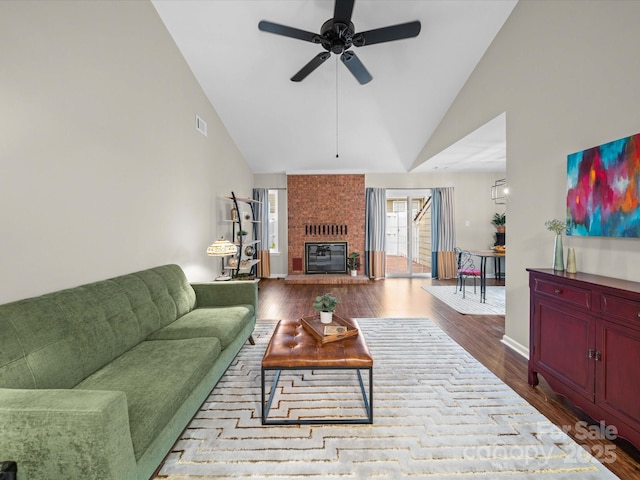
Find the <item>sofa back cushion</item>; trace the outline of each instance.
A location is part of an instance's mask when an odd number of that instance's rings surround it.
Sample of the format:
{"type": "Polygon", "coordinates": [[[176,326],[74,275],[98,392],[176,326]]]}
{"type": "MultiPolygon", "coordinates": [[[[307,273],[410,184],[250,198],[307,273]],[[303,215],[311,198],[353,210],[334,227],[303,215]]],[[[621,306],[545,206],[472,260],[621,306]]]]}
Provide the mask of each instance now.
{"type": "Polygon", "coordinates": [[[195,293],[178,265],[166,265],[130,274],[0,306],[0,388],[70,388],[143,340],[151,333],[195,308],[195,293]]]}

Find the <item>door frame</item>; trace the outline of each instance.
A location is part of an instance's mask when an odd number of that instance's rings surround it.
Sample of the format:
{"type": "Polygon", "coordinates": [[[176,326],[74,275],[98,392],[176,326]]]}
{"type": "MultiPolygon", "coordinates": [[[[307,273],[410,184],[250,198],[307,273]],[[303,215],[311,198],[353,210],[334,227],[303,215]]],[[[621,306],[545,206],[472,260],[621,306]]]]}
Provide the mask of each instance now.
{"type": "MultiPolygon", "coordinates": [[[[431,271],[417,273],[413,271],[413,258],[414,240],[415,234],[413,224],[412,204],[415,199],[431,198],[431,188],[415,188],[399,189],[387,188],[385,191],[385,198],[387,203],[394,199],[403,199],[406,203],[407,208],[406,213],[407,217],[406,228],[407,246],[406,244],[407,254],[407,271],[400,273],[390,273],[389,268],[386,268],[386,277],[431,278],[431,271]]],[[[389,243],[385,241],[385,254],[389,243]]],[[[386,214],[391,213],[385,207],[386,214]]],[[[387,232],[385,232],[385,237],[387,236],[387,232]]],[[[418,242],[417,248],[420,247],[418,242]]]]}

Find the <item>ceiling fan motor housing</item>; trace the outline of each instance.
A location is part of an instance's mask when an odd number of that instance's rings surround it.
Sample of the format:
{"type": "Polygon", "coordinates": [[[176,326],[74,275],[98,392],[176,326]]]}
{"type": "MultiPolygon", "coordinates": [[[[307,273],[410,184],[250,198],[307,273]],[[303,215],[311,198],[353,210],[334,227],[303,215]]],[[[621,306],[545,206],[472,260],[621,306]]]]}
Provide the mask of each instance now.
{"type": "Polygon", "coordinates": [[[354,24],[350,21],[348,25],[332,18],[326,21],[321,28],[320,42],[325,49],[335,54],[341,54],[352,46],[355,29],[354,24]]]}

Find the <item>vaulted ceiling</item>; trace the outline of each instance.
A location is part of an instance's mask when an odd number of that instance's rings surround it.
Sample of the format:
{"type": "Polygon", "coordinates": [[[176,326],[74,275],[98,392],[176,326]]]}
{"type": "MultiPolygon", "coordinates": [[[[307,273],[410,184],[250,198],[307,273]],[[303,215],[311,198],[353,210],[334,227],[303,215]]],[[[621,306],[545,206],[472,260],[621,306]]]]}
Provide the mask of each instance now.
{"type": "MultiPolygon", "coordinates": [[[[514,8],[517,0],[356,0],[352,18],[356,33],[415,20],[422,22],[418,37],[352,48],[374,79],[362,86],[334,54],[300,83],[289,79],[323,49],[320,45],[260,31],[257,24],[263,19],[318,34],[324,21],[334,17],[334,0],[152,0],[156,9],[213,106],[254,173],[337,173],[408,172],[471,73],[514,8]]],[[[448,168],[452,171],[504,171],[504,120],[502,116],[439,155],[419,166],[417,172],[448,168]]]]}

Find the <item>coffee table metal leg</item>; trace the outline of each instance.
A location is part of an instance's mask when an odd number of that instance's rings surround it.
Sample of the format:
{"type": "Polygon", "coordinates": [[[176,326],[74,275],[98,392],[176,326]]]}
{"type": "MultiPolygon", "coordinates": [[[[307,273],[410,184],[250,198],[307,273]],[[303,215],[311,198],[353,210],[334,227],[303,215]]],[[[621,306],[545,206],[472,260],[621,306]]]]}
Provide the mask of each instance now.
{"type": "MultiPolygon", "coordinates": [[[[265,402],[266,393],[265,388],[266,381],[265,376],[266,368],[261,368],[261,393],[262,425],[294,425],[317,424],[356,424],[373,423],[373,368],[363,368],[369,371],[369,392],[367,394],[363,379],[359,368],[345,368],[344,370],[354,369],[357,373],[365,410],[366,414],[366,418],[309,419],[305,420],[268,420],[268,416],[272,403],[281,372],[281,370],[276,370],[276,374],[269,395],[268,401],[265,402]]],[[[303,368],[287,368],[291,370],[306,370],[303,368]]],[[[328,371],[334,368],[327,368],[328,371]]]]}
{"type": "Polygon", "coordinates": [[[372,398],[373,387],[372,380],[372,370],[369,370],[369,398],[368,398],[362,378],[361,374],[360,369],[357,369],[357,373],[360,386],[367,416],[370,423],[374,422],[373,421],[373,412],[371,403],[373,399],[372,398]]]}
{"type": "MultiPolygon", "coordinates": [[[[369,406],[369,416],[368,414],[369,423],[373,424],[373,370],[374,369],[370,368],[368,369],[369,375],[369,402],[368,400],[369,406]]],[[[366,397],[364,397],[365,399],[365,404],[366,402],[366,397]]]]}
{"type": "Polygon", "coordinates": [[[264,367],[261,371],[261,397],[262,419],[262,424],[265,424],[269,413],[281,372],[281,370],[277,370],[274,380],[272,384],[270,393],[268,401],[265,408],[265,371],[264,367]]]}

